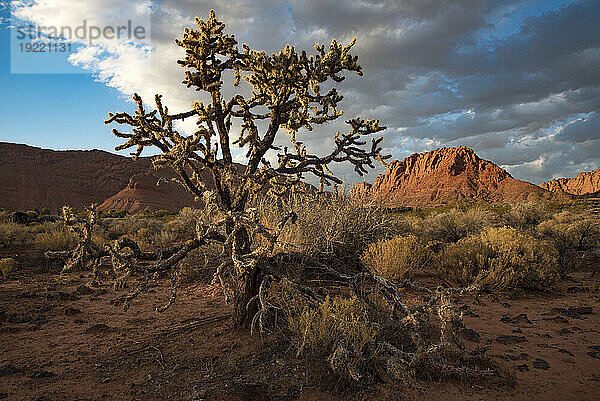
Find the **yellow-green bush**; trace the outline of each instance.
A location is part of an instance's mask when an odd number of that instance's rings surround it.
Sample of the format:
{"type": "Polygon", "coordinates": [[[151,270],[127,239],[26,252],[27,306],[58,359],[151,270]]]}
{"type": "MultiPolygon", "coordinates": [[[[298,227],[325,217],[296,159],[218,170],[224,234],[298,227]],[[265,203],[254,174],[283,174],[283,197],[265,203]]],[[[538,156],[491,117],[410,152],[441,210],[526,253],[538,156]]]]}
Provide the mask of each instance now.
{"type": "Polygon", "coordinates": [[[494,251],[495,255],[489,262],[489,268],[478,275],[476,281],[482,288],[503,290],[526,289],[545,290],[559,279],[558,253],[544,242],[523,233],[513,228],[503,227],[501,228],[490,228],[481,234],[481,240],[494,251]]]}
{"type": "Polygon", "coordinates": [[[295,292],[284,282],[280,282],[271,286],[269,290],[269,300],[283,312],[287,323],[287,329],[291,332],[293,341],[299,353],[330,354],[333,350],[334,345],[342,343],[348,349],[359,354],[368,343],[374,339],[378,331],[374,324],[368,320],[363,305],[356,298],[328,297],[316,307],[311,307],[295,292]]]}
{"type": "Polygon", "coordinates": [[[392,280],[400,280],[413,275],[424,269],[428,264],[432,258],[432,253],[420,239],[413,235],[406,236],[398,236],[388,240],[378,241],[369,245],[363,254],[361,258],[366,267],[376,274],[392,280]]]}
{"type": "Polygon", "coordinates": [[[482,238],[478,235],[462,239],[455,243],[448,244],[440,253],[437,257],[438,276],[448,285],[461,287],[473,284],[480,273],[488,269],[490,265],[490,260],[494,257],[495,253],[491,247],[481,239],[482,238]]]}

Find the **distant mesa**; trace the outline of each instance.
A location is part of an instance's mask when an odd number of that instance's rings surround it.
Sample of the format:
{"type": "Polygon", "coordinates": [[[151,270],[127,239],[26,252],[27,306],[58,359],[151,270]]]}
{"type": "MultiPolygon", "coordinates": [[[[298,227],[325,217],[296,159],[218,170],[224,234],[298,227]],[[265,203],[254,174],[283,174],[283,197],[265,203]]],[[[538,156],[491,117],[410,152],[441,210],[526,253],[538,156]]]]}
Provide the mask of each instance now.
{"type": "Polygon", "coordinates": [[[43,149],[26,145],[0,142],[0,207],[12,210],[27,210],[46,207],[56,211],[64,205],[80,208],[96,203],[100,203],[125,187],[133,175],[148,171],[151,167],[151,159],[143,158],[136,162],[129,158],[98,150],[82,151],[78,150],[58,151],[43,149]]]}
{"type": "MultiPolygon", "coordinates": [[[[135,161],[130,158],[99,150],[81,151],[57,151],[38,148],[26,145],[0,142],[0,208],[12,210],[27,210],[48,207],[57,212],[64,204],[80,209],[93,203],[99,204],[98,210],[125,210],[131,212],[163,209],[175,212],[185,206],[195,206],[194,197],[179,184],[169,180],[177,175],[171,170],[163,169],[154,171],[150,157],[143,157],[135,161]],[[165,182],[157,186],[159,180],[165,182]]],[[[554,180],[539,186],[515,179],[507,172],[493,163],[479,158],[472,149],[462,146],[457,148],[443,148],[429,152],[414,154],[401,161],[392,161],[387,171],[376,178],[373,184],[363,183],[355,185],[352,189],[354,196],[371,199],[389,206],[437,206],[451,203],[480,201],[499,202],[517,202],[551,198],[556,188],[561,188],[560,197],[569,197],[565,192],[571,193],[596,192],[600,190],[599,180],[600,170],[589,173],[583,173],[572,179],[554,180]]],[[[212,188],[213,183],[208,172],[202,179],[207,188],[212,188]]]]}
{"type": "Polygon", "coordinates": [[[550,181],[539,184],[539,186],[549,191],[558,193],[562,192],[574,195],[600,195],[600,169],[589,172],[581,172],[576,177],[570,178],[564,178],[554,179],[550,181]]]}
{"type": "Polygon", "coordinates": [[[375,178],[373,185],[363,182],[352,187],[354,196],[375,201],[388,206],[437,206],[454,203],[482,201],[511,203],[553,198],[552,193],[536,185],[513,178],[508,172],[491,162],[479,158],[472,149],[464,146],[443,148],[424,153],[416,153],[400,161],[392,161],[386,172],[375,178]]]}
{"type": "Polygon", "coordinates": [[[185,206],[194,206],[194,197],[178,184],[170,182],[159,186],[155,185],[161,177],[168,179],[174,177],[175,173],[165,169],[154,171],[150,157],[142,157],[135,161],[130,158],[98,150],[81,151],[77,150],[61,151],[48,150],[21,144],[0,142],[0,208],[11,210],[27,210],[47,207],[57,212],[64,204],[80,209],[97,202],[99,210],[123,210],[134,212],[145,209],[176,211],[185,206]]]}

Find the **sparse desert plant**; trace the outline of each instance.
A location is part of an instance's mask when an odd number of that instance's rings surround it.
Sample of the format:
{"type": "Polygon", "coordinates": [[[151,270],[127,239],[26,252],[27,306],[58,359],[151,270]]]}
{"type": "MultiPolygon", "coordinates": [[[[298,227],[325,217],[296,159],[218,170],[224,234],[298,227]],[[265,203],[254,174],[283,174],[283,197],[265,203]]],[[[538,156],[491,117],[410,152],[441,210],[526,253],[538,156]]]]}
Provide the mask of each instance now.
{"type": "Polygon", "coordinates": [[[8,222],[0,224],[0,246],[7,248],[17,245],[24,245],[30,242],[32,238],[31,232],[26,226],[19,224],[11,222],[8,222]]]}
{"type": "Polygon", "coordinates": [[[489,268],[478,275],[476,281],[482,288],[496,290],[512,290],[521,289],[548,290],[559,278],[558,256],[557,252],[543,241],[523,233],[513,228],[503,227],[501,228],[490,228],[481,234],[481,239],[494,251],[495,255],[489,262],[489,268]]]}
{"type": "Polygon", "coordinates": [[[472,285],[476,280],[480,273],[489,269],[491,259],[495,257],[495,253],[489,244],[483,241],[479,235],[474,235],[460,240],[457,242],[446,245],[442,251],[437,256],[437,265],[438,275],[446,284],[451,286],[466,287],[472,285]]]}
{"type": "Polygon", "coordinates": [[[454,209],[441,213],[432,214],[418,223],[416,227],[416,232],[433,241],[450,242],[456,242],[470,235],[477,234],[486,228],[495,224],[497,219],[496,215],[490,211],[480,207],[475,207],[464,210],[454,209]]]}
{"type": "Polygon", "coordinates": [[[4,258],[0,259],[0,271],[2,275],[5,280],[8,279],[9,275],[12,271],[15,265],[16,264],[14,259],[12,258],[4,258]]]}
{"type": "Polygon", "coordinates": [[[508,226],[524,230],[533,229],[543,221],[551,218],[552,214],[548,204],[541,202],[529,202],[525,203],[519,203],[511,205],[510,209],[503,216],[505,222],[508,226]]]}
{"type": "Polygon", "coordinates": [[[412,234],[407,236],[398,236],[391,239],[378,241],[369,245],[362,257],[362,262],[375,274],[380,275],[394,281],[398,281],[412,276],[424,270],[432,259],[432,253],[424,242],[412,234]]]}
{"type": "Polygon", "coordinates": [[[537,232],[541,237],[549,239],[552,244],[558,253],[560,264],[563,270],[569,267],[573,264],[576,255],[600,247],[600,217],[583,213],[578,214],[568,211],[564,211],[554,215],[552,219],[541,222],[537,227],[537,232]]]}

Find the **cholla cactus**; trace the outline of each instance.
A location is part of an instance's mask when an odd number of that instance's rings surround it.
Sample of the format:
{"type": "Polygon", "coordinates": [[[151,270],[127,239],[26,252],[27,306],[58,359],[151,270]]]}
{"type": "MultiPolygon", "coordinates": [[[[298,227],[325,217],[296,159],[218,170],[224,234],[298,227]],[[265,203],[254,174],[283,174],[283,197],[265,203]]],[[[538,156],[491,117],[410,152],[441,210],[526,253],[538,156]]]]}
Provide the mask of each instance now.
{"type": "MultiPolygon", "coordinates": [[[[132,155],[136,159],[146,147],[156,147],[161,153],[154,161],[155,167],[168,166],[178,173],[180,183],[197,197],[210,201],[222,219],[211,227],[198,227],[197,237],[190,242],[189,251],[210,241],[220,242],[231,256],[231,266],[222,266],[218,272],[231,271],[236,282],[233,296],[236,307],[236,320],[241,325],[248,325],[257,310],[256,306],[248,306],[248,302],[256,296],[265,273],[259,261],[269,247],[251,251],[250,234],[260,234],[273,244],[286,221],[294,219],[294,213],[286,213],[279,227],[271,230],[261,226],[247,209],[248,202],[256,194],[267,190],[277,198],[296,189],[307,173],[319,178],[321,188],[343,182],[330,171],[333,163],[351,163],[360,176],[377,160],[384,161],[379,144],[383,138],[376,139],[366,148],[364,138],[384,129],[377,120],[350,119],[348,132],[335,134],[334,146],[330,153],[322,156],[311,154],[305,145],[295,137],[302,128],[311,131],[314,127],[340,118],[343,112],[337,107],[342,97],[334,87],[325,93],[320,87],[328,81],[341,82],[345,71],[363,74],[356,57],[349,53],[356,40],[345,46],[332,39],[327,51],[323,45],[315,44],[316,54],[311,56],[288,45],[277,54],[268,55],[263,51],[253,50],[244,44],[241,51],[234,36],[225,33],[225,25],[211,12],[207,20],[196,18],[197,28],[185,30],[183,37],[175,42],[186,51],[185,58],[177,62],[186,69],[184,85],[210,95],[210,102],[195,101],[189,111],[171,114],[158,94],[155,98],[156,110],[147,110],[141,97],[136,94],[132,97],[138,107],[135,114],[122,113],[110,114],[106,122],[132,126],[132,132],[128,133],[113,129],[114,135],[127,140],[117,150],[136,148],[132,155]],[[246,96],[239,94],[227,99],[223,93],[223,75],[228,72],[233,73],[235,87],[244,79],[251,88],[251,93],[246,96]],[[234,166],[231,149],[232,144],[246,151],[248,162],[242,172],[234,166]],[[177,130],[174,123],[190,119],[196,120],[197,131],[190,135],[185,135],[177,130]],[[214,191],[205,194],[200,172],[207,169],[213,177],[214,191]],[[289,137],[292,146],[281,149],[274,146],[277,136],[284,131],[289,137]],[[267,162],[270,151],[277,151],[277,166],[267,162]],[[233,129],[235,119],[241,123],[241,129],[235,139],[233,129]]],[[[172,269],[176,264],[163,260],[159,269],[172,269]]]]}
{"type": "Polygon", "coordinates": [[[74,250],[66,251],[49,251],[45,253],[46,258],[51,259],[63,259],[65,263],[61,273],[66,273],[71,271],[75,268],[86,269],[91,267],[94,274],[94,281],[97,279],[98,269],[102,256],[106,256],[106,252],[95,244],[92,240],[92,231],[97,221],[96,205],[94,203],[87,209],[89,218],[85,219],[78,217],[69,206],[63,206],[62,211],[63,223],[74,233],[78,236],[78,243],[74,250]]]}

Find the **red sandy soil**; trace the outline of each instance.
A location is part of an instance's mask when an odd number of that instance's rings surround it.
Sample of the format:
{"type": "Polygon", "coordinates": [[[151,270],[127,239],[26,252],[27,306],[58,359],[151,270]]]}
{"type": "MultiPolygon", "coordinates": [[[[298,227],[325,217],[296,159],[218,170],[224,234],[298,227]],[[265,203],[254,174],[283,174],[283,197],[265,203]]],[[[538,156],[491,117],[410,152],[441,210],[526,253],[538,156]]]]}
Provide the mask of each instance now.
{"type": "Polygon", "coordinates": [[[83,290],[90,276],[76,273],[61,277],[22,270],[0,284],[0,344],[0,399],[19,400],[236,400],[386,400],[409,399],[438,400],[600,400],[600,349],[589,348],[600,344],[597,277],[590,278],[590,273],[576,273],[551,294],[528,293],[517,297],[485,295],[478,298],[464,297],[454,300],[466,313],[465,323],[480,334],[480,343],[466,342],[470,346],[490,344],[490,353],[516,377],[516,386],[493,386],[485,382],[470,384],[420,382],[418,388],[403,389],[399,385],[379,384],[340,393],[332,390],[331,376],[315,373],[311,362],[295,358],[295,352],[277,335],[261,336],[233,328],[229,323],[230,307],[225,305],[219,289],[204,285],[181,288],[177,302],[163,314],[152,310],[165,302],[169,292],[167,278],[134,301],[127,312],[109,302],[124,293],[106,286],[83,290]],[[501,344],[496,340],[500,335],[525,336],[526,341],[512,345],[501,344]],[[558,308],[592,306],[592,313],[579,315],[558,308]],[[544,363],[535,359],[542,359],[550,366],[543,370],[544,363]]]}

